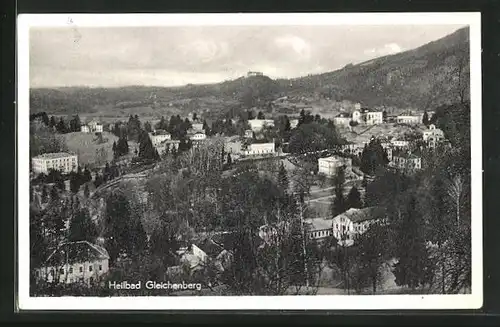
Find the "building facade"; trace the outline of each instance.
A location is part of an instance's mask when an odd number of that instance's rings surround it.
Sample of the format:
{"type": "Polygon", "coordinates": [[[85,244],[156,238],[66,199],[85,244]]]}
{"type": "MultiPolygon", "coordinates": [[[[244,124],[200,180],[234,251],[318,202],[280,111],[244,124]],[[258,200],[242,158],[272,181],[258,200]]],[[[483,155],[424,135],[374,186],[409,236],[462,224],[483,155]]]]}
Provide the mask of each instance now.
{"type": "Polygon", "coordinates": [[[189,136],[191,137],[189,137],[191,141],[202,141],[206,139],[206,134],[203,132],[196,132],[193,134],[189,136]]]}
{"type": "Polygon", "coordinates": [[[423,132],[422,137],[424,142],[426,142],[429,147],[434,148],[438,143],[443,141],[445,140],[444,133],[441,129],[436,128],[435,125],[431,124],[428,129],[423,132]]]}
{"type": "Polygon", "coordinates": [[[154,147],[157,147],[163,142],[171,139],[171,137],[170,133],[167,132],[162,130],[156,130],[153,132],[148,134],[154,147]]]}
{"type": "Polygon", "coordinates": [[[249,124],[252,131],[254,132],[258,132],[262,131],[265,127],[274,127],[274,120],[270,119],[250,119],[252,120],[248,120],[248,124],[249,124]]]}
{"type": "Polygon", "coordinates": [[[318,160],[318,172],[324,174],[328,176],[335,176],[340,168],[344,168],[348,173],[352,168],[352,160],[349,158],[345,158],[338,156],[330,156],[332,157],[320,158],[318,160]]]}
{"type": "Polygon", "coordinates": [[[402,124],[409,124],[414,125],[422,123],[422,118],[419,114],[418,116],[414,115],[401,115],[396,117],[396,122],[402,124]]]}
{"type": "Polygon", "coordinates": [[[47,174],[52,169],[60,171],[65,174],[78,170],[78,159],[77,155],[61,152],[59,153],[48,153],[37,156],[32,158],[32,171],[38,174],[42,173],[47,174]]]}
{"type": "Polygon", "coordinates": [[[334,116],[333,121],[335,125],[339,126],[343,126],[347,127],[350,126],[350,123],[353,119],[350,114],[346,113],[339,113],[335,118],[334,116]]]}
{"type": "Polygon", "coordinates": [[[306,230],[306,234],[309,239],[317,241],[327,240],[329,238],[333,236],[333,219],[317,218],[305,219],[304,223],[306,230]]]}
{"type": "Polygon", "coordinates": [[[109,270],[109,254],[103,247],[86,241],[76,241],[62,244],[50,255],[42,266],[35,269],[35,277],[37,281],[43,281],[51,283],[63,283],[67,284],[76,283],[81,283],[90,285],[101,280],[109,270]]]}
{"type": "Polygon", "coordinates": [[[92,121],[85,125],[82,125],[81,128],[81,132],[88,133],[102,133],[103,131],[103,125],[96,121],[92,121]]]}
{"type": "Polygon", "coordinates": [[[274,155],[276,151],[275,150],[275,144],[276,143],[273,142],[269,143],[255,143],[249,144],[246,148],[244,147],[241,148],[241,155],[247,156],[254,155],[274,155]]]}
{"type": "Polygon", "coordinates": [[[353,245],[357,236],[366,232],[373,224],[386,222],[386,218],[384,210],[382,208],[374,207],[362,208],[364,209],[351,208],[345,212],[334,217],[332,221],[333,236],[337,239],[338,243],[345,246],[349,246],[353,245]]]}
{"type": "Polygon", "coordinates": [[[391,162],[393,167],[403,170],[407,170],[411,171],[418,170],[422,169],[422,158],[419,156],[411,153],[405,152],[399,152],[401,153],[394,154],[391,162]]]}

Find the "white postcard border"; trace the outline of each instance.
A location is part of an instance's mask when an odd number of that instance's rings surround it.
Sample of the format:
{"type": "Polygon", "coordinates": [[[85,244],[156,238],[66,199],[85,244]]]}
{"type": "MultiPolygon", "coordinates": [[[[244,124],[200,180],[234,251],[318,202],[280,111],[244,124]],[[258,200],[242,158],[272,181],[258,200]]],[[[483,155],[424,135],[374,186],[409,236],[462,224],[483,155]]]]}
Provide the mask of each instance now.
{"type": "Polygon", "coordinates": [[[18,30],[17,34],[18,56],[17,62],[18,84],[17,112],[18,146],[17,151],[18,195],[18,307],[22,310],[229,310],[266,310],[270,309],[285,310],[337,310],[350,309],[361,310],[400,309],[479,309],[483,302],[482,175],[481,70],[481,13],[462,13],[334,13],[240,14],[23,14],[18,16],[18,30]],[[472,293],[456,295],[359,295],[355,296],[337,295],[291,296],[256,296],[122,297],[29,297],[29,208],[26,204],[29,198],[29,27],[96,26],[128,26],[249,25],[423,25],[463,24],[470,26],[471,98],[471,117],[472,239],[472,293]]]}

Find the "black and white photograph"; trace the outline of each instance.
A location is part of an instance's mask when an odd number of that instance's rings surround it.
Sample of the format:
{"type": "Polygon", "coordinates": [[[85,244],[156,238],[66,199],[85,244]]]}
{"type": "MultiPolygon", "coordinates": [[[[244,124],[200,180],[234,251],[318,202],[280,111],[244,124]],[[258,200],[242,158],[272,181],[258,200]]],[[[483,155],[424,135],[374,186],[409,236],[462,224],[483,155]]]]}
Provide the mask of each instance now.
{"type": "Polygon", "coordinates": [[[23,14],[18,20],[18,131],[19,217],[18,224],[19,304],[22,309],[435,309],[474,309],[482,306],[481,46],[479,13],[342,13],[265,14],[23,14]]]}

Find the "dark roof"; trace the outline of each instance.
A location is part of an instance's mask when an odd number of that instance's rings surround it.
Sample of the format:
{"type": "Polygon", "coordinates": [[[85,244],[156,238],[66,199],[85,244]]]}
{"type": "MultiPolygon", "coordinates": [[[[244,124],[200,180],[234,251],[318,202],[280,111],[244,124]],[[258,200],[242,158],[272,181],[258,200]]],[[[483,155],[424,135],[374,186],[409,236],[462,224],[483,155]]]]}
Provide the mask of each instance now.
{"type": "Polygon", "coordinates": [[[351,116],[351,114],[350,113],[342,112],[340,113],[335,117],[344,118],[350,118],[351,116]]]}
{"type": "Polygon", "coordinates": [[[214,258],[218,256],[224,249],[223,247],[218,245],[210,239],[205,239],[205,240],[194,243],[197,247],[204,251],[208,256],[214,258]]]}
{"type": "Polygon", "coordinates": [[[381,219],[385,217],[385,209],[378,207],[370,207],[361,209],[352,208],[341,214],[338,216],[343,216],[347,218],[353,222],[353,223],[357,223],[369,220],[381,219]]]}
{"type": "Polygon", "coordinates": [[[109,259],[109,255],[107,251],[102,247],[91,243],[87,241],[79,241],[75,242],[71,242],[62,244],[46,259],[45,265],[54,266],[61,265],[67,263],[71,264],[76,263],[90,262],[98,260],[109,259]]]}

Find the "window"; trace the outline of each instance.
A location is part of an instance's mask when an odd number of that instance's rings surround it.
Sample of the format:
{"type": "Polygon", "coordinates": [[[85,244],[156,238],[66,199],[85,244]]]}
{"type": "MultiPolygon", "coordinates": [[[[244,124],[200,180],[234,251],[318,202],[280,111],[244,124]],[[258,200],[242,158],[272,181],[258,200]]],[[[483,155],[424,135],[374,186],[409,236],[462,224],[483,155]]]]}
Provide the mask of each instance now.
{"type": "Polygon", "coordinates": [[[64,274],[64,268],[61,268],[60,270],[60,274],[64,274]]]}
{"type": "Polygon", "coordinates": [[[79,270],[81,274],[83,271],[83,266],[80,266],[79,270]]]}
{"type": "Polygon", "coordinates": [[[69,271],[70,274],[73,273],[73,267],[71,267],[70,266],[69,271]]]}
{"type": "Polygon", "coordinates": [[[99,265],[99,271],[102,271],[102,265],[99,265]]]}
{"type": "Polygon", "coordinates": [[[92,272],[92,267],[93,266],[89,265],[89,272],[92,272]]]}

